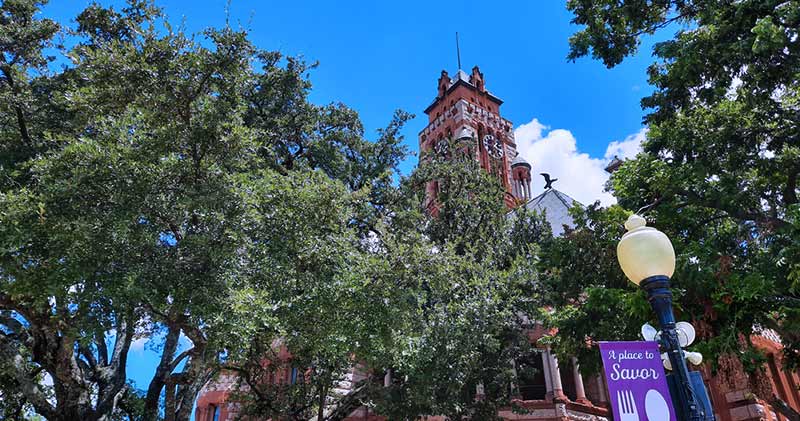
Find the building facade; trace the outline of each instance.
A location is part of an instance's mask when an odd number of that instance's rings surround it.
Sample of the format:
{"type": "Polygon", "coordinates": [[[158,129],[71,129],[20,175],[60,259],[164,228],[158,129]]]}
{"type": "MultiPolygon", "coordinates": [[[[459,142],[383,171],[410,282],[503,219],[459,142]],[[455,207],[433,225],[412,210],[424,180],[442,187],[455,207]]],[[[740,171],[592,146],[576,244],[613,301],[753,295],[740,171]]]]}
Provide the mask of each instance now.
{"type": "MultiPolygon", "coordinates": [[[[522,205],[544,214],[555,235],[561,235],[566,227],[575,226],[567,211],[578,202],[556,189],[547,189],[535,196],[531,193],[543,187],[534,188],[531,175],[532,166],[517,153],[512,122],[500,115],[501,100],[487,90],[484,76],[476,65],[469,74],[459,69],[453,77],[443,70],[437,82],[437,96],[425,110],[429,124],[419,133],[419,149],[423,160],[430,153],[447,153],[448,148],[457,147],[460,152],[473,156],[484,170],[498,177],[505,188],[504,202],[510,210],[522,205]]],[[[499,411],[504,419],[525,421],[599,421],[613,419],[609,405],[608,391],[602,373],[583,377],[577,358],[558,359],[546,345],[541,345],[531,361],[516,362],[535,368],[530,376],[520,375],[516,384],[517,406],[527,409],[525,414],[515,413],[509,408],[499,411]]],[[[753,392],[754,382],[745,375],[742,367],[736,368],[732,379],[722,379],[712,376],[708,364],[697,368],[704,374],[717,421],[788,421],[766,402],[756,398],[753,392]]],[[[796,373],[785,370],[781,360],[780,338],[766,329],[752,339],[767,353],[768,361],[761,384],[792,408],[800,411],[800,378],[796,373]]],[[[204,387],[198,400],[195,416],[196,421],[229,421],[237,418],[242,407],[231,398],[237,382],[235,375],[223,373],[204,387]]],[[[356,365],[336,391],[344,395],[365,376],[364,370],[356,365]]],[[[346,421],[381,421],[385,419],[365,408],[355,408],[346,421]]],[[[438,189],[436,180],[426,184],[426,207],[435,214],[438,189]]],[[[528,338],[535,344],[549,332],[542,324],[531,321],[528,338]]],[[[285,370],[279,372],[276,382],[292,382],[297,373],[288,365],[285,370]]],[[[616,158],[607,169],[610,173],[623,163],[616,158]]],[[[280,350],[285,357],[290,358],[287,350],[280,350]]]]}

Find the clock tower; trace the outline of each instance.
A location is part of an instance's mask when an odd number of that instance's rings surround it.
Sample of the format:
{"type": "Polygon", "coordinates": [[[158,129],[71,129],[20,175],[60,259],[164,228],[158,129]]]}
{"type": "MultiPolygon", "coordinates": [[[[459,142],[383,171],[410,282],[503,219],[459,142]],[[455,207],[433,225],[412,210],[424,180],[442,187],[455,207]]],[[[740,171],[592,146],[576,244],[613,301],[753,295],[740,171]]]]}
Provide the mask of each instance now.
{"type": "MultiPolygon", "coordinates": [[[[460,68],[452,79],[444,69],[438,81],[438,92],[436,98],[425,110],[430,122],[419,134],[419,148],[422,154],[429,151],[439,151],[451,141],[455,141],[458,145],[468,144],[466,150],[475,158],[482,168],[500,179],[506,190],[504,201],[509,210],[531,199],[530,188],[530,165],[517,152],[514,139],[512,122],[500,116],[499,107],[504,102],[487,90],[483,73],[476,65],[469,76],[460,68]]],[[[432,205],[437,193],[438,187],[434,180],[427,184],[427,194],[428,204],[432,205]]]]}

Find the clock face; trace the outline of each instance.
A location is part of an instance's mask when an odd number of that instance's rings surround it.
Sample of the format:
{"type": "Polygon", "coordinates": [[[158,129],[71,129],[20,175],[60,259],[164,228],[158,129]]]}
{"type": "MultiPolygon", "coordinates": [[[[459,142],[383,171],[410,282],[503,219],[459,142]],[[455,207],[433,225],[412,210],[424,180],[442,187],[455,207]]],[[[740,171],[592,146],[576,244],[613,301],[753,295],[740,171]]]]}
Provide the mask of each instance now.
{"type": "Polygon", "coordinates": [[[504,151],[503,145],[501,141],[497,139],[492,135],[486,135],[483,140],[483,145],[484,147],[492,158],[499,159],[503,157],[504,151]]]}

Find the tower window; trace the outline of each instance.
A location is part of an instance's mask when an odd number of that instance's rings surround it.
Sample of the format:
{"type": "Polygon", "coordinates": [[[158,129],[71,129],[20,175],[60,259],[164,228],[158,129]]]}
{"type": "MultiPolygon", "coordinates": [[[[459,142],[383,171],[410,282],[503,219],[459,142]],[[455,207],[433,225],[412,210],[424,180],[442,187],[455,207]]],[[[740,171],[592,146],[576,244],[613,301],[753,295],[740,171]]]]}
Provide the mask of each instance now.
{"type": "Polygon", "coordinates": [[[211,411],[210,412],[211,416],[209,421],[219,421],[220,417],[220,407],[216,405],[211,405],[211,408],[210,406],[211,411]]]}

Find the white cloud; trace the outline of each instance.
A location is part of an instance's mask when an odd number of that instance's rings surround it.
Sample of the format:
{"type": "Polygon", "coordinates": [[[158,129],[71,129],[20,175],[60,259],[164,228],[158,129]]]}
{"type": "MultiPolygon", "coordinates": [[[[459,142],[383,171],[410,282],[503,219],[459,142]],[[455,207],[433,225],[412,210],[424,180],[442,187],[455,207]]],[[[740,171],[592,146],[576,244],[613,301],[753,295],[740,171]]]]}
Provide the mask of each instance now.
{"type": "Polygon", "coordinates": [[[148,316],[141,322],[136,325],[133,339],[130,346],[130,351],[138,353],[142,353],[147,345],[153,337],[153,332],[150,330],[152,321],[148,316]]]}
{"type": "Polygon", "coordinates": [[[638,132],[628,136],[623,141],[613,141],[609,143],[604,156],[605,160],[609,161],[616,156],[622,159],[632,158],[642,151],[641,144],[645,140],[647,132],[647,128],[643,128],[638,132]]]}
{"type": "Polygon", "coordinates": [[[610,142],[603,158],[595,158],[578,150],[576,139],[568,129],[551,129],[534,118],[529,123],[523,124],[516,128],[514,132],[518,152],[532,165],[532,191],[535,195],[541,193],[544,183],[538,173],[548,173],[554,178],[559,178],[554,187],[584,204],[590,204],[598,200],[606,206],[617,202],[610,193],[604,191],[604,186],[610,175],[603,170],[616,154],[620,159],[631,158],[641,150],[641,143],[646,134],[646,128],[621,140],[610,142]]]}
{"type": "Polygon", "coordinates": [[[130,349],[132,351],[139,353],[143,351],[146,344],[149,342],[150,338],[146,336],[142,336],[144,337],[139,337],[135,339],[131,342],[130,349]]]}

